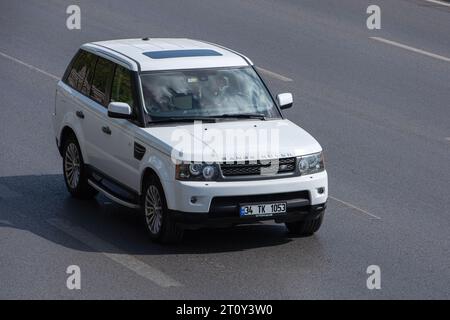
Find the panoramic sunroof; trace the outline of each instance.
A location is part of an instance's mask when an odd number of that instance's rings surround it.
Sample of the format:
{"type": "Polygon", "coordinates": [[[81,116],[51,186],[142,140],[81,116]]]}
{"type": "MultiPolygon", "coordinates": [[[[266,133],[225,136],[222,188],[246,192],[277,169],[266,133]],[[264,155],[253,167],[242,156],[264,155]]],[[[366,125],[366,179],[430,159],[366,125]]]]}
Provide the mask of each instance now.
{"type": "Polygon", "coordinates": [[[222,54],[216,51],[209,49],[189,49],[185,50],[170,50],[160,51],[144,52],[143,54],[153,59],[161,59],[174,58],[191,57],[214,56],[222,56],[222,54]]]}

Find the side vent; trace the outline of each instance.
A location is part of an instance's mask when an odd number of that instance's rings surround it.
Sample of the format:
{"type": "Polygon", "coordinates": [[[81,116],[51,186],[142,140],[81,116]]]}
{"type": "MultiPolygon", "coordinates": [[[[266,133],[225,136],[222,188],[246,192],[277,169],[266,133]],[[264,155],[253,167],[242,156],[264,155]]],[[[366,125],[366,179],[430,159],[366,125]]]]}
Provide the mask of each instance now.
{"type": "Polygon", "coordinates": [[[138,160],[142,160],[143,157],[146,151],[146,148],[143,146],[135,142],[134,143],[134,157],[138,160]]]}

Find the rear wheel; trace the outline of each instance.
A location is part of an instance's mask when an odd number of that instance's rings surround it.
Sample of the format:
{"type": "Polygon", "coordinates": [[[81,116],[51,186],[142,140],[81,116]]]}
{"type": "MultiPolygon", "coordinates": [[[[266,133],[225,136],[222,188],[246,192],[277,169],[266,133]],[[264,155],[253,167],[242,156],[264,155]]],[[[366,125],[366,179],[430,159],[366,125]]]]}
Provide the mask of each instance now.
{"type": "Polygon", "coordinates": [[[183,231],[171,218],[167,206],[163,190],[159,181],[155,176],[150,176],[146,181],[142,198],[142,206],[144,222],[147,232],[152,240],[163,243],[175,243],[181,241],[183,235],[183,231]]]}
{"type": "Polygon", "coordinates": [[[297,221],[295,222],[286,223],[286,226],[290,233],[295,235],[302,236],[310,236],[317,232],[319,230],[321,226],[323,221],[324,213],[322,213],[319,218],[312,220],[297,221]]]}
{"type": "Polygon", "coordinates": [[[64,143],[63,152],[63,170],[65,182],[68,190],[74,197],[82,199],[89,199],[94,197],[98,192],[88,184],[86,172],[80,148],[78,143],[75,137],[69,136],[64,143]]]}

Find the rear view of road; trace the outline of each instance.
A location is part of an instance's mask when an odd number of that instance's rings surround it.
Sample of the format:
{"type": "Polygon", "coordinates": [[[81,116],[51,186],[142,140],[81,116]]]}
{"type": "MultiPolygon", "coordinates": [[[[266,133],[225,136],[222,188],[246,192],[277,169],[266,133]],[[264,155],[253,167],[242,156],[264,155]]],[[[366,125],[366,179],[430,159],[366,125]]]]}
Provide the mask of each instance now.
{"type": "Polygon", "coordinates": [[[68,30],[65,24],[70,1],[35,1],[0,2],[0,85],[2,96],[0,106],[0,298],[226,298],[244,299],[353,298],[450,298],[450,36],[450,7],[436,1],[418,0],[377,0],[381,10],[381,30],[367,30],[366,24],[368,1],[349,0],[337,1],[292,0],[272,1],[136,1],[78,1],[81,11],[81,30],[68,30]],[[293,92],[295,104],[285,115],[310,132],[324,146],[331,193],[324,225],[312,238],[290,238],[283,226],[270,223],[225,229],[188,232],[184,243],[174,246],[161,246],[149,242],[135,213],[100,196],[93,202],[81,202],[70,198],[64,186],[60,158],[55,145],[50,119],[54,101],[55,84],[78,47],[84,42],[141,36],[158,37],[185,37],[210,41],[241,51],[253,60],[274,92],[293,92]],[[81,290],[67,290],[68,265],[79,265],[82,274],[81,290]],[[372,265],[380,266],[381,289],[369,290],[366,285],[367,268],[372,265]]]}

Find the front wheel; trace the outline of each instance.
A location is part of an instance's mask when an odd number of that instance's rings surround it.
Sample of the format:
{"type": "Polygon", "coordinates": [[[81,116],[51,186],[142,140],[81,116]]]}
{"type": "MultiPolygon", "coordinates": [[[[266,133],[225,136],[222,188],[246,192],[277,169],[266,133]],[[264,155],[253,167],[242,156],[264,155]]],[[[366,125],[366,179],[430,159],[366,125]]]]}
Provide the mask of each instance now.
{"type": "Polygon", "coordinates": [[[171,218],[167,206],[163,190],[159,182],[156,177],[151,176],[146,183],[143,191],[142,202],[142,207],[145,227],[151,239],[158,242],[165,243],[175,243],[181,241],[183,235],[183,231],[171,218]]]}
{"type": "Polygon", "coordinates": [[[322,224],[324,215],[324,213],[322,213],[319,218],[312,220],[308,220],[292,222],[286,223],[286,226],[290,233],[295,235],[302,236],[310,236],[317,232],[320,228],[322,224]]]}

